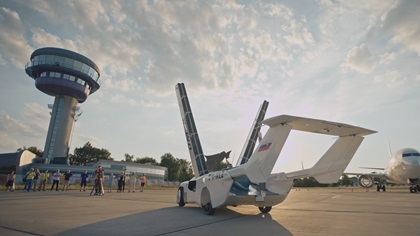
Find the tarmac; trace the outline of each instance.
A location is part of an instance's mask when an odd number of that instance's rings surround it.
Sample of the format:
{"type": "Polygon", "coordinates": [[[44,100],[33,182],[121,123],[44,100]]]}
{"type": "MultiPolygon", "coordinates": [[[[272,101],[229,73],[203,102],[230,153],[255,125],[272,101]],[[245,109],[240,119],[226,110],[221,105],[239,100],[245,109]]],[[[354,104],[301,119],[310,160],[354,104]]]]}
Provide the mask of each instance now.
{"type": "Polygon", "coordinates": [[[256,206],[240,206],[217,209],[214,216],[205,215],[202,209],[195,205],[176,206],[176,189],[135,191],[135,193],[107,193],[103,196],[90,196],[88,192],[80,192],[76,190],[64,191],[26,192],[20,191],[0,193],[0,235],[147,235],[258,235],[414,235],[420,235],[420,194],[411,194],[408,189],[392,189],[388,188],[387,192],[377,192],[372,189],[368,191],[360,188],[310,188],[292,189],[288,197],[283,203],[273,207],[269,214],[261,214],[256,206]]]}

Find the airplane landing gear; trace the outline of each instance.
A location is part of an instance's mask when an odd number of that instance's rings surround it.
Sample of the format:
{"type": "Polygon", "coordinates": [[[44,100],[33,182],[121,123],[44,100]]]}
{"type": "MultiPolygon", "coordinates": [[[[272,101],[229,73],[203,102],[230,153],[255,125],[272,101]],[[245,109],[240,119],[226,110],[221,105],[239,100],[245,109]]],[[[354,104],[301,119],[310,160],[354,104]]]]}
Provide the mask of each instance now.
{"type": "Polygon", "coordinates": [[[379,193],[381,189],[383,192],[386,192],[386,186],[383,184],[377,184],[377,190],[379,193]]]}
{"type": "Polygon", "coordinates": [[[259,207],[260,212],[263,213],[267,213],[271,211],[272,207],[270,206],[266,206],[262,207],[259,207]]]}
{"type": "Polygon", "coordinates": [[[410,193],[415,193],[420,192],[420,185],[418,183],[419,180],[417,179],[409,179],[410,191],[410,193]]]}
{"type": "Polygon", "coordinates": [[[214,215],[215,211],[215,208],[212,207],[211,203],[207,203],[206,205],[202,206],[203,209],[206,215],[214,215]]]}

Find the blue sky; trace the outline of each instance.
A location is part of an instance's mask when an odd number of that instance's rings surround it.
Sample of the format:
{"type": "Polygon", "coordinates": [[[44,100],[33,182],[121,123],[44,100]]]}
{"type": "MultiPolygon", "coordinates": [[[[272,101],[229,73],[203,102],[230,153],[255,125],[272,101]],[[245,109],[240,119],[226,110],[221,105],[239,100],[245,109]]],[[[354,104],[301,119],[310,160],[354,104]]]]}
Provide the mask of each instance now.
{"type": "MultiPolygon", "coordinates": [[[[23,146],[37,146],[43,150],[49,121],[49,111],[46,105],[53,102],[53,98],[37,90],[32,79],[25,74],[24,68],[34,50],[44,47],[61,47],[83,54],[95,62],[101,70],[100,89],[80,105],[84,112],[75,125],[70,151],[90,141],[95,147],[108,149],[115,160],[123,160],[125,152],[140,158],[147,156],[158,159],[165,153],[189,160],[188,153],[174,88],[177,82],[185,83],[205,154],[211,155],[223,151],[232,150],[230,162],[236,162],[259,106],[264,99],[270,102],[266,118],[283,114],[301,116],[340,122],[377,130],[377,134],[367,136],[346,171],[359,171],[359,166],[386,167],[390,145],[393,151],[406,147],[419,149],[420,65],[420,3],[416,1],[209,1],[27,1],[0,1],[0,81],[0,152],[12,152],[23,146]]],[[[312,166],[334,141],[331,137],[295,132],[290,137],[275,167],[275,171],[289,171],[312,166]]]]}

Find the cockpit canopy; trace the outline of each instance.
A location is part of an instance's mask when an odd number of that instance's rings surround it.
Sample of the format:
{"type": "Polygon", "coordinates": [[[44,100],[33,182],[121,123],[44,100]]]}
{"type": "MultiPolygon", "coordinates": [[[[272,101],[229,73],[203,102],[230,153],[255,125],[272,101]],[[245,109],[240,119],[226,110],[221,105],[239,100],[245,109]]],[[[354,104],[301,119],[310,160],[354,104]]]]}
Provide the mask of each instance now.
{"type": "Polygon", "coordinates": [[[417,152],[412,152],[408,153],[403,153],[402,155],[403,157],[412,156],[420,156],[420,154],[417,152]]]}
{"type": "Polygon", "coordinates": [[[411,157],[414,158],[420,158],[420,153],[415,149],[409,148],[405,148],[400,150],[396,153],[398,158],[407,158],[405,157],[409,158],[411,157]]]}

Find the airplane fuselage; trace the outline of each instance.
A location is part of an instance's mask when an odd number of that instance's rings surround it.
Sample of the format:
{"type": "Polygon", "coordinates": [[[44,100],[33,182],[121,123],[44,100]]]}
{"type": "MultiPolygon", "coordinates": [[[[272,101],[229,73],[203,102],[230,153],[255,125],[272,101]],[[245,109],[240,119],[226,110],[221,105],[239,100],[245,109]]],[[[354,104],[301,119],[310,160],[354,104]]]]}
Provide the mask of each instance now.
{"type": "Polygon", "coordinates": [[[410,180],[420,180],[420,156],[418,151],[414,149],[409,148],[405,148],[400,150],[395,153],[389,162],[388,166],[385,170],[385,173],[389,179],[389,182],[400,184],[405,184],[410,183],[410,180]]]}
{"type": "Polygon", "coordinates": [[[269,180],[263,185],[252,184],[246,176],[241,174],[245,171],[240,167],[235,167],[235,168],[212,172],[202,176],[193,178],[180,184],[180,192],[178,194],[178,198],[182,196],[184,203],[194,203],[201,207],[206,204],[211,199],[212,207],[217,208],[230,205],[232,206],[241,205],[253,205],[261,207],[277,205],[284,201],[293,185],[293,179],[288,179],[284,173],[271,174],[269,180]]]}

